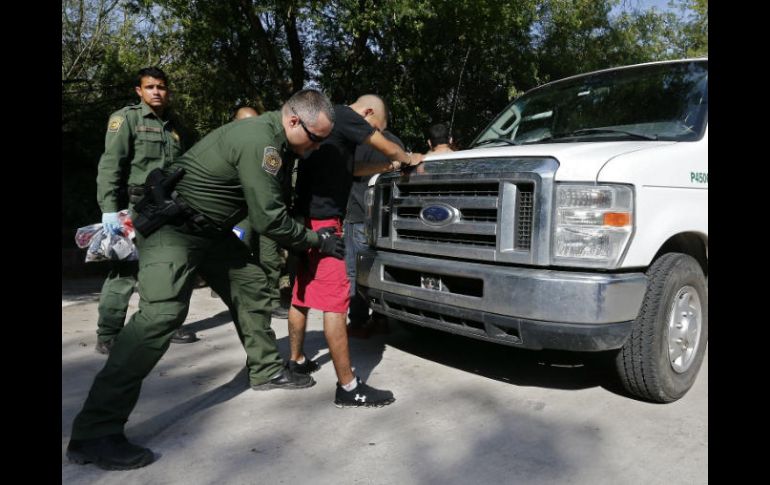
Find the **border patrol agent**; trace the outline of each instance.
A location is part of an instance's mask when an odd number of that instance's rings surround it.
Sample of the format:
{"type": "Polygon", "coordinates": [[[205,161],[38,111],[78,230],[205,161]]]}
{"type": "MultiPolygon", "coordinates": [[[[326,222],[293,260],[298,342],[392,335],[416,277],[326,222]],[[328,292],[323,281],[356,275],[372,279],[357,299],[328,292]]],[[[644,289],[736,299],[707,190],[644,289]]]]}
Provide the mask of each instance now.
{"type": "MultiPolygon", "coordinates": [[[[178,157],[191,146],[190,138],[176,118],[167,107],[169,102],[166,74],[158,67],[142,68],[137,75],[135,91],[140,98],[139,104],[124,107],[110,115],[105,140],[105,150],[99,161],[97,180],[97,200],[103,213],[102,220],[105,230],[117,233],[121,232],[117,211],[126,204],[126,195],[130,207],[142,196],[142,185],[151,169],[164,166],[178,157]]],[[[98,309],[97,352],[107,354],[124,325],[130,298],[136,285],[138,266],[136,261],[115,261],[110,263],[110,271],[102,287],[98,309]]],[[[194,334],[180,330],[172,341],[176,343],[188,343],[197,340],[194,334]]]]}
{"type": "MultiPolygon", "coordinates": [[[[286,211],[277,175],[289,150],[299,155],[316,148],[332,129],[335,115],[327,97],[316,90],[303,90],[293,94],[280,111],[268,112],[259,117],[229,123],[211,132],[172,165],[170,169],[184,168],[184,174],[169,198],[184,209],[180,220],[167,222],[150,234],[138,228],[140,306],[118,337],[105,365],[96,377],[83,408],[74,420],[67,456],[73,462],[82,464],[92,462],[103,469],[128,469],[142,467],[154,461],[153,451],[128,442],[123,432],[125,424],[138,399],[142,382],[168,348],[171,336],[187,316],[196,270],[200,273],[227,305],[247,355],[246,361],[251,386],[254,390],[311,387],[315,382],[312,377],[294,373],[284,365],[277,348],[275,335],[270,326],[269,292],[264,271],[255,263],[249,250],[232,231],[233,224],[247,215],[253,229],[294,250],[313,248],[339,259],[344,259],[344,242],[328,230],[315,232],[292,220],[286,211]]],[[[158,190],[152,190],[136,207],[140,207],[158,190]]]]}
{"type": "MultiPolygon", "coordinates": [[[[271,317],[282,319],[288,318],[288,308],[281,306],[281,296],[279,288],[281,273],[284,263],[284,259],[281,254],[282,250],[278,244],[272,239],[262,235],[255,234],[252,230],[247,218],[236,224],[240,239],[251,248],[254,253],[259,255],[259,263],[266,275],[271,295],[272,309],[271,317]]],[[[277,175],[283,188],[285,206],[290,209],[292,205],[291,195],[293,190],[291,183],[292,174],[295,162],[293,158],[284,160],[282,166],[277,175]]],[[[235,120],[245,119],[258,116],[257,111],[250,107],[241,107],[236,111],[235,120]]]]}

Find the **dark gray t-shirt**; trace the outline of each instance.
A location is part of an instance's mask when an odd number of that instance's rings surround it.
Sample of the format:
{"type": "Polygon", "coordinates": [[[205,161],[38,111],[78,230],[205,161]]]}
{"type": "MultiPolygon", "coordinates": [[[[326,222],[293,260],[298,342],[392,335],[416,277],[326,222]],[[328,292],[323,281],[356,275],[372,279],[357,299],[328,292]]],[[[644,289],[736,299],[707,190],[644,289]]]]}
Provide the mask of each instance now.
{"type": "Polygon", "coordinates": [[[300,160],[296,187],[297,197],[297,210],[299,214],[316,219],[340,218],[344,217],[353,177],[353,155],[356,145],[364,143],[376,130],[348,106],[335,105],[335,124],[330,136],[306,159],[300,160]]]}

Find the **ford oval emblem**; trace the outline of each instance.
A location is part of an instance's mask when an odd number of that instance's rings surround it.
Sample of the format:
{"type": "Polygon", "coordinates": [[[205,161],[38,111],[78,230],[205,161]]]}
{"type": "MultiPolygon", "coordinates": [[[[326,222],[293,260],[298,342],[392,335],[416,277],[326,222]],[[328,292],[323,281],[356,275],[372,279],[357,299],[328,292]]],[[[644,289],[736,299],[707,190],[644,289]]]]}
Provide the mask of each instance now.
{"type": "Polygon", "coordinates": [[[454,221],[457,213],[456,209],[450,206],[442,204],[433,204],[423,208],[420,212],[420,219],[427,224],[437,226],[442,226],[450,223],[454,221]]]}

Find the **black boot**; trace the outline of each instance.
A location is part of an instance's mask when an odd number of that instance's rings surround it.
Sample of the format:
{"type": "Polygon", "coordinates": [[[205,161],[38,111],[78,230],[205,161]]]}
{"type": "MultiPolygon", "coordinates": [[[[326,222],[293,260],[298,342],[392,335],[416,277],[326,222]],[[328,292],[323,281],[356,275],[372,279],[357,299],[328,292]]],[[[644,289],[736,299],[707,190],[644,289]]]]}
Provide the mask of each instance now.
{"type": "Polygon", "coordinates": [[[171,343],[183,344],[195,342],[198,340],[194,332],[189,331],[180,327],[173,335],[171,339],[171,343]]]}
{"type": "Polygon", "coordinates": [[[312,387],[315,383],[315,381],[311,376],[294,372],[287,366],[286,366],[270,380],[261,384],[251,384],[251,389],[256,390],[285,389],[296,389],[312,387]]]}
{"type": "Polygon", "coordinates": [[[93,463],[100,468],[107,470],[125,470],[143,467],[153,462],[155,458],[151,450],[130,443],[122,433],[97,438],[81,440],[71,439],[68,446],[66,454],[70,462],[78,464],[93,463]]]}

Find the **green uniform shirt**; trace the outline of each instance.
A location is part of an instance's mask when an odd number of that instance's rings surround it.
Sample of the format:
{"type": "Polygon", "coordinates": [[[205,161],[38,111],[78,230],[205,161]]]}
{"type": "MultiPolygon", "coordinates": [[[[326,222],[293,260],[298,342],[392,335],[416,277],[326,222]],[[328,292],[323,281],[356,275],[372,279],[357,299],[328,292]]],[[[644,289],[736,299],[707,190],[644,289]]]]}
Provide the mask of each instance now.
{"type": "Polygon", "coordinates": [[[279,173],[292,159],[282,124],[280,111],[272,111],[259,116],[231,122],[211,132],[173,163],[170,168],[182,167],[187,171],[176,187],[177,191],[188,204],[221,226],[229,228],[246,216],[253,229],[260,234],[267,236],[292,249],[302,249],[319,244],[317,234],[292,220],[289,216],[283,197],[279,173]]]}
{"type": "Polygon", "coordinates": [[[173,115],[169,114],[166,120],[160,119],[145,102],[127,106],[113,113],[109,118],[105,141],[105,150],[99,161],[97,180],[97,201],[103,213],[116,212],[125,207],[120,207],[121,203],[125,203],[127,185],[140,185],[144,183],[149,172],[155,168],[163,167],[183,153],[189,146],[190,139],[183,132],[183,128],[173,115]]]}

